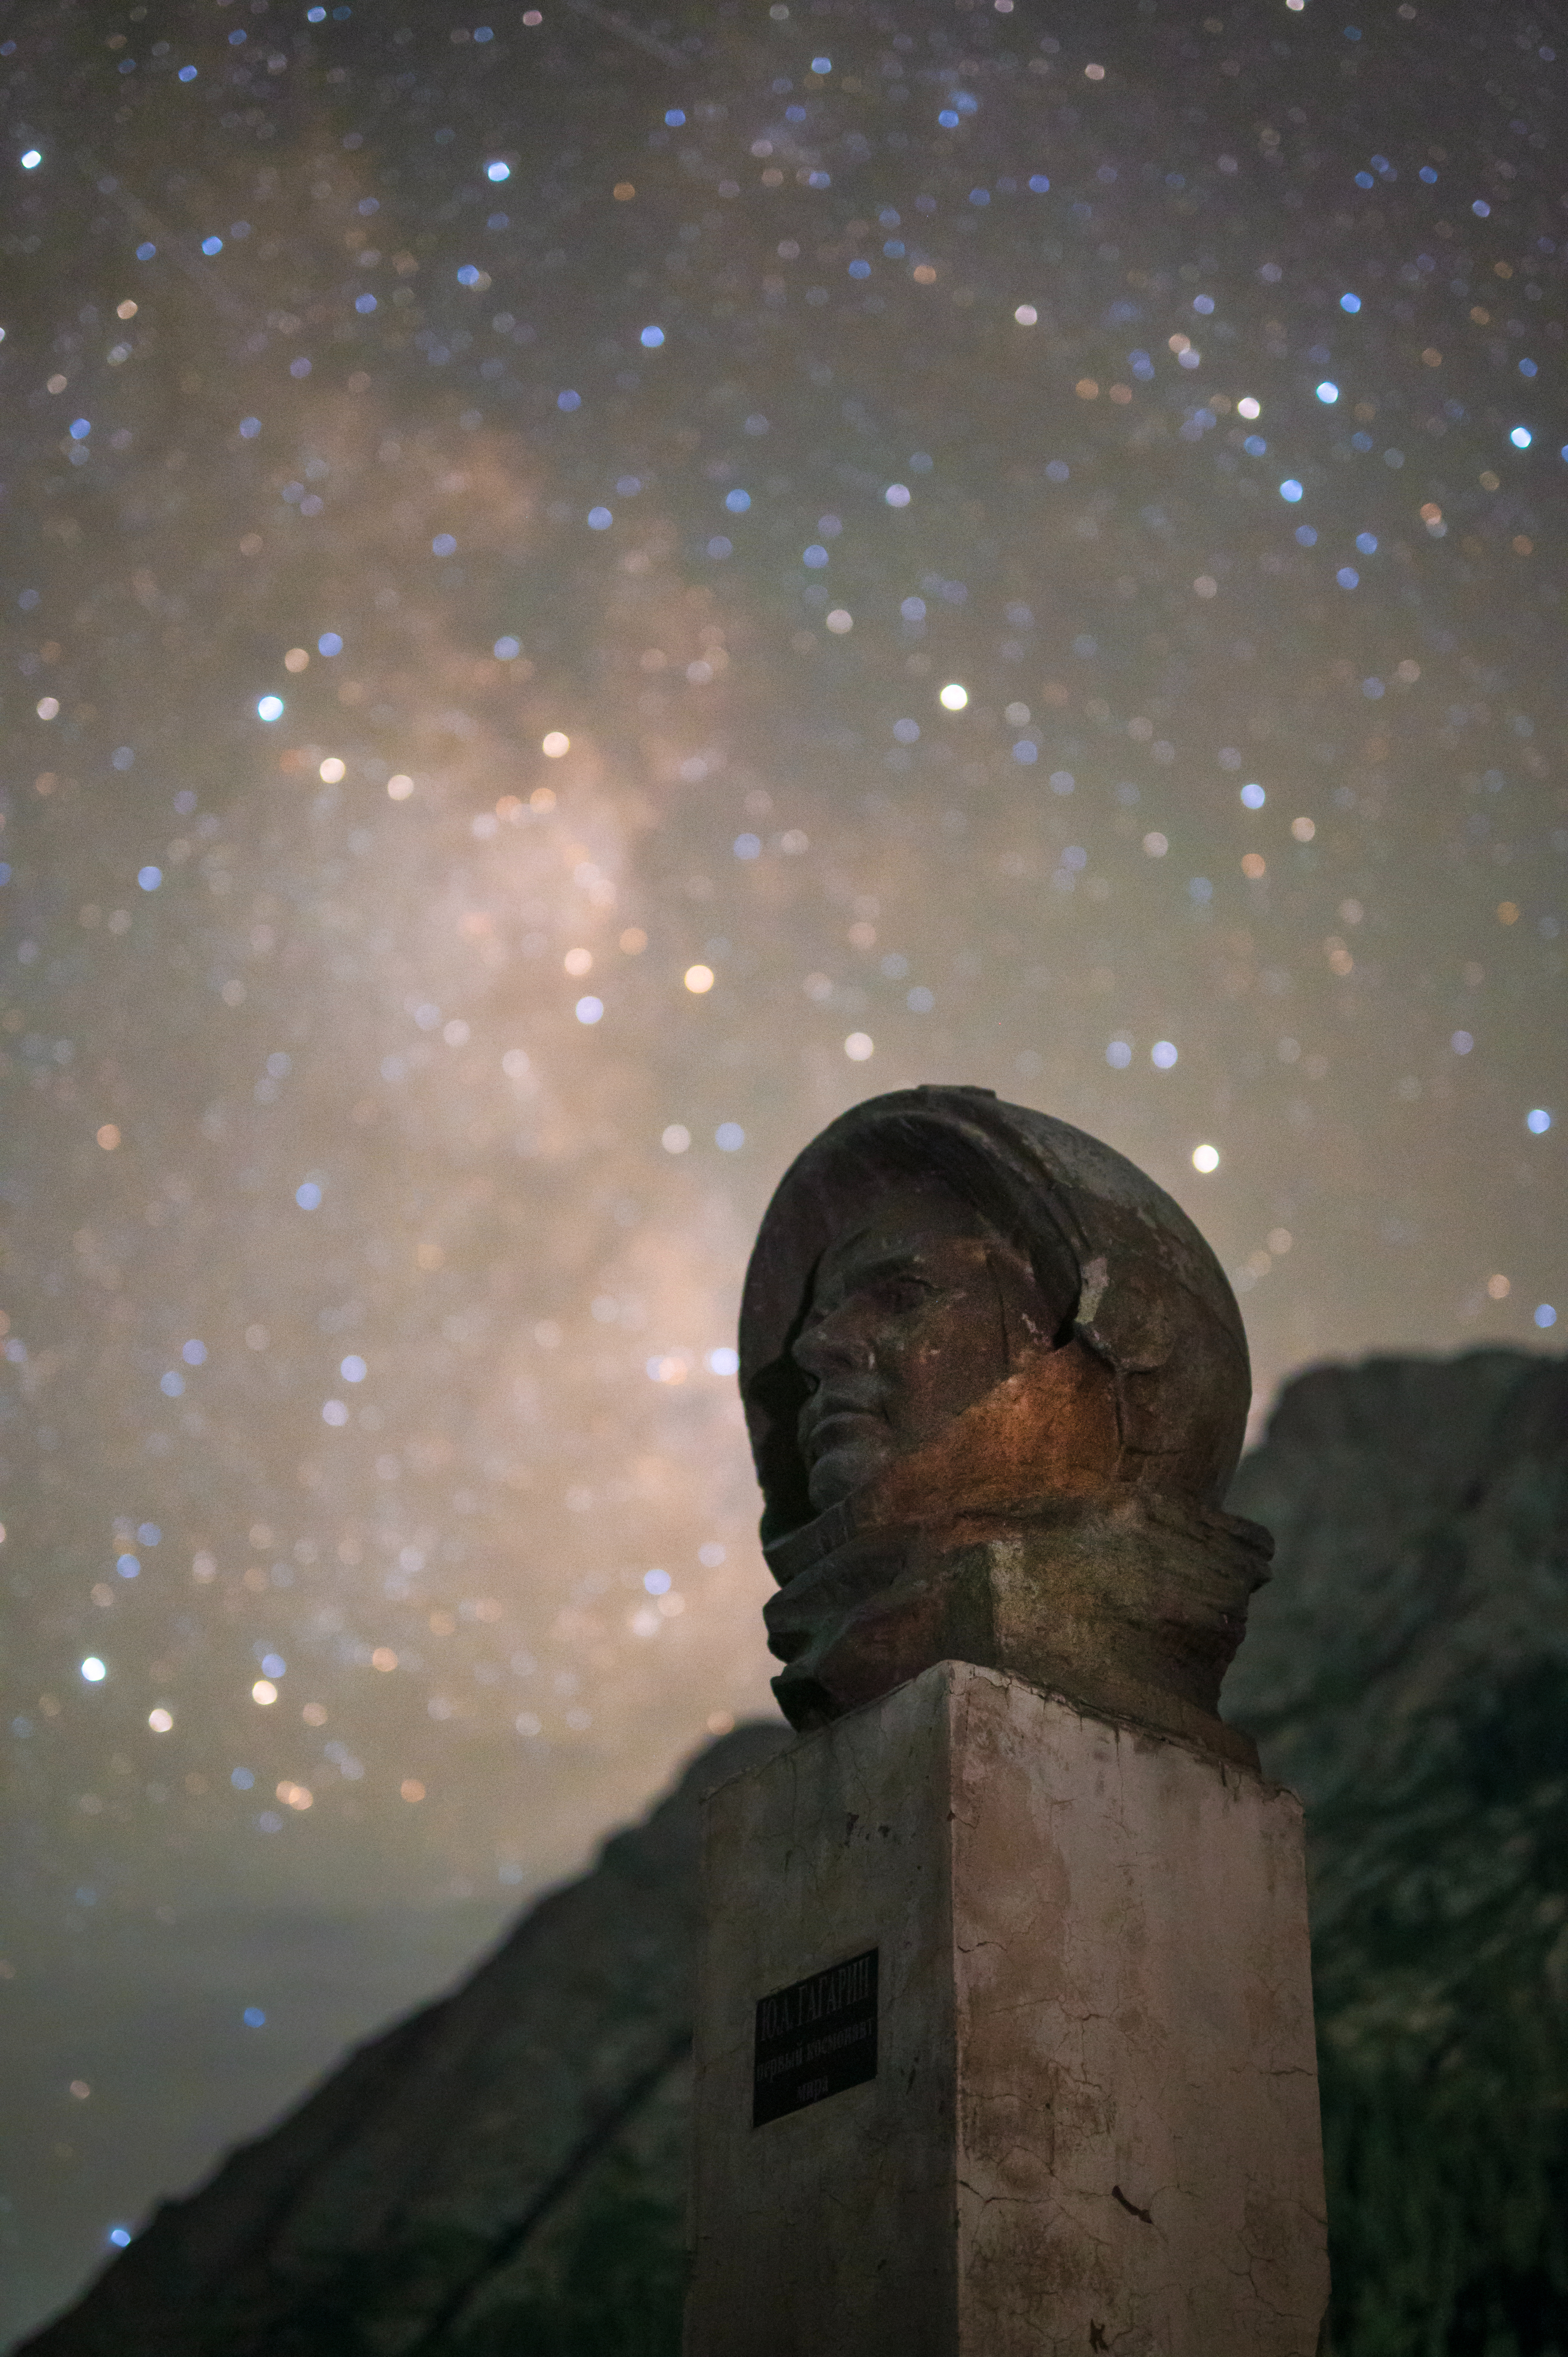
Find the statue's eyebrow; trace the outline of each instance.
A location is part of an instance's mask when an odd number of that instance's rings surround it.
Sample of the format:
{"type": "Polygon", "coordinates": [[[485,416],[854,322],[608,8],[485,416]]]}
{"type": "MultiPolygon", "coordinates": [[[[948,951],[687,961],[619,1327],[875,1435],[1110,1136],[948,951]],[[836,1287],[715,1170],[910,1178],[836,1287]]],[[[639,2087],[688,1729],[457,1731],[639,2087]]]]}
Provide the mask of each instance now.
{"type": "Polygon", "coordinates": [[[905,1243],[888,1245],[867,1262],[846,1269],[842,1260],[832,1275],[832,1281],[842,1288],[848,1282],[848,1289],[854,1290],[894,1275],[918,1274],[912,1266],[919,1246],[905,1243]]]}

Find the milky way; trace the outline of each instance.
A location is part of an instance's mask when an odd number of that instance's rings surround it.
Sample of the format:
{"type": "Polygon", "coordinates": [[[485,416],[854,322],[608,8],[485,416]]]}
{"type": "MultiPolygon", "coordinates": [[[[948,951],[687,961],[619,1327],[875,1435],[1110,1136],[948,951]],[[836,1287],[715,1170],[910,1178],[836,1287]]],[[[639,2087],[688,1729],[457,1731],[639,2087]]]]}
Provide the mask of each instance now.
{"type": "Polygon", "coordinates": [[[8,405],[0,996],[5,1670],[11,1770],[1,2001],[14,2018],[4,2182],[16,2327],[336,2051],[446,1972],[705,1737],[768,1702],[753,1488],[733,1379],[735,1303],[750,1233],[788,1157],[847,1103],[925,1079],[976,1082],[1079,1123],[1140,1160],[1203,1224],[1243,1297],[1263,1406],[1284,1372],[1327,1354],[1549,1340],[1565,1285],[1561,1249],[1564,792],[1563,27],[1558,10],[1284,1],[1221,9],[731,5],[618,16],[582,1],[471,20],[451,6],[94,5],[9,13],[1,363],[8,405]]]}

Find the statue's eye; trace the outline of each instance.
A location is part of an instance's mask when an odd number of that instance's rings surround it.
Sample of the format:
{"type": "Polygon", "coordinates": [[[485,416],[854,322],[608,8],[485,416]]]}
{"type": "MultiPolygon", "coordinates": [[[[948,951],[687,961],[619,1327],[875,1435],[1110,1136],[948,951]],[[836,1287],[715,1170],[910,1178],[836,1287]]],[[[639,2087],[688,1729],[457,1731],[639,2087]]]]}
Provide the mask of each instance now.
{"type": "Polygon", "coordinates": [[[908,1314],[921,1306],[934,1289],[926,1280],[909,1272],[900,1272],[886,1275],[875,1281],[868,1289],[880,1307],[897,1315],[908,1314]]]}

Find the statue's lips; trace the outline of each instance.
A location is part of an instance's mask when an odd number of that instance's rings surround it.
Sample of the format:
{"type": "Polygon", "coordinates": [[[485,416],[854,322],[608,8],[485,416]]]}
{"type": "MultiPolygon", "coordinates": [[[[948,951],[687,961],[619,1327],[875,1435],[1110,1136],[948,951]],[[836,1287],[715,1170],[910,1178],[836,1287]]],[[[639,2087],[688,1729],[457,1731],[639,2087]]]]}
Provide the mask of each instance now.
{"type": "Polygon", "coordinates": [[[819,1394],[802,1417],[800,1434],[802,1448],[809,1460],[814,1460],[831,1449],[873,1436],[885,1442],[888,1437],[886,1418],[878,1410],[837,1396],[819,1394]]]}

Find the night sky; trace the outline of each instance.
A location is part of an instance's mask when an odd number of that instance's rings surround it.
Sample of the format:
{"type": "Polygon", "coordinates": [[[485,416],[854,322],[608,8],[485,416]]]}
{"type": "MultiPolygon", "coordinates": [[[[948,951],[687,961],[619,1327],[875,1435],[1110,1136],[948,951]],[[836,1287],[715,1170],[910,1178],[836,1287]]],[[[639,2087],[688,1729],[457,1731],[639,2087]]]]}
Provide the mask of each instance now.
{"type": "Polygon", "coordinates": [[[871,3],[462,10],[446,0],[2,7],[5,758],[0,776],[0,1456],[6,1791],[0,1953],[0,2329],[62,2298],[136,2222],[394,2009],[439,1985],[706,1738],[769,1704],[753,1488],[732,1368],[738,1280],[763,1202],[790,1155],[856,1098],[925,1080],[975,1082],[1083,1125],[1142,1163],[1201,1222],[1243,1298],[1262,1410],[1287,1373],[1325,1355],[1561,1341],[1564,1006],[1565,21],[1561,8],[1358,1],[871,3]]]}

